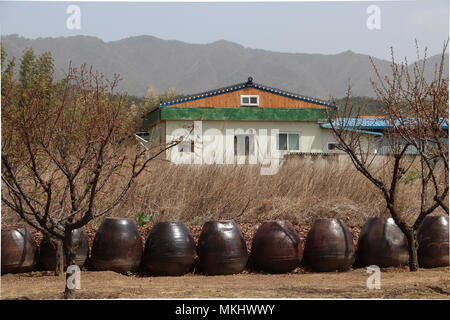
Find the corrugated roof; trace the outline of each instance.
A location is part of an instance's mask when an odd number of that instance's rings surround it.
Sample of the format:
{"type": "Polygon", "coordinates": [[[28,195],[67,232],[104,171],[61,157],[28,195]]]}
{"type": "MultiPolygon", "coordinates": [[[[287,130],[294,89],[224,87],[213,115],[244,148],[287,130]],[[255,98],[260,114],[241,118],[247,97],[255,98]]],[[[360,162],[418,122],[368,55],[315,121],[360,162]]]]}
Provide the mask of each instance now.
{"type": "MultiPolygon", "coordinates": [[[[391,126],[388,121],[384,119],[376,118],[339,118],[333,121],[333,126],[338,128],[344,126],[348,129],[374,130],[382,130],[391,126]]],[[[331,129],[331,123],[322,123],[319,127],[331,129]]]]}
{"type": "MultiPolygon", "coordinates": [[[[348,129],[371,130],[383,130],[388,129],[393,127],[388,120],[377,117],[372,118],[339,118],[332,122],[335,127],[340,127],[344,126],[348,129]]],[[[323,123],[319,125],[322,128],[326,128],[331,129],[331,123],[323,123]]],[[[448,128],[448,120],[443,122],[441,118],[442,124],[442,129],[447,130],[448,128]]]]}
{"type": "Polygon", "coordinates": [[[171,105],[205,98],[218,95],[223,94],[247,88],[253,88],[268,92],[295,99],[311,103],[328,107],[332,108],[336,108],[336,106],[330,102],[319,99],[306,96],[271,87],[253,82],[253,78],[249,77],[247,82],[237,84],[200,93],[178,97],[173,99],[160,102],[160,108],[171,105]]]}

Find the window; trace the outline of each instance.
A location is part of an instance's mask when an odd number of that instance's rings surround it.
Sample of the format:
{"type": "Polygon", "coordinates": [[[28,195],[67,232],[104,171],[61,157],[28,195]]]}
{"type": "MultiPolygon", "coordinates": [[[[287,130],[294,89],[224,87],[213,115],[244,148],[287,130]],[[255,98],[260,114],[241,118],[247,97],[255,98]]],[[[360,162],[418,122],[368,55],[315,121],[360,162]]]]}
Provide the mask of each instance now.
{"type": "Polygon", "coordinates": [[[297,133],[281,133],[279,134],[278,135],[278,150],[294,151],[298,151],[300,150],[299,145],[299,134],[297,133]]]}
{"type": "Polygon", "coordinates": [[[194,152],[194,141],[189,141],[189,140],[187,141],[181,141],[178,145],[178,152],[194,152]]]}
{"type": "Polygon", "coordinates": [[[259,106],[259,96],[257,95],[241,95],[241,106],[259,106]]]}
{"type": "Polygon", "coordinates": [[[335,142],[328,142],[327,145],[327,150],[332,152],[339,151],[338,146],[339,144],[335,142]]]}
{"type": "Polygon", "coordinates": [[[255,154],[254,153],[254,135],[235,135],[234,138],[234,154],[237,155],[243,155],[247,156],[255,154]]]}

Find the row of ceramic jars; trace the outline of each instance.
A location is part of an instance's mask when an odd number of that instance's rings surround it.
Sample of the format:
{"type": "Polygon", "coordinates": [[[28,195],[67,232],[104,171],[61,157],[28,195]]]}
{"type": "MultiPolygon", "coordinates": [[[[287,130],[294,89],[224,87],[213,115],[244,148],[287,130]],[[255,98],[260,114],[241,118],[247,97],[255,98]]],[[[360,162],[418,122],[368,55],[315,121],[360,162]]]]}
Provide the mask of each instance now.
{"type": "MultiPolygon", "coordinates": [[[[241,272],[246,266],[249,259],[252,268],[274,273],[289,272],[299,265],[303,256],[305,265],[316,271],[348,270],[356,260],[358,265],[398,266],[406,264],[409,257],[406,238],[392,219],[378,218],[369,218],[360,233],[357,253],[350,232],[344,223],[336,219],[317,219],[308,234],[303,252],[300,240],[291,223],[284,221],[269,221],[262,223],[253,238],[250,258],[248,256],[243,235],[234,221],[209,221],[204,224],[197,247],[189,231],[182,222],[160,222],[153,227],[146,241],[144,251],[142,256],[142,245],[137,228],[133,220],[127,219],[108,218],[104,220],[95,237],[91,257],[92,264],[97,270],[134,271],[139,267],[140,263],[154,274],[161,275],[180,275],[193,269],[195,255],[198,254],[198,268],[206,274],[233,274],[241,272]]],[[[419,249],[419,264],[424,267],[448,266],[448,217],[430,217],[426,218],[418,231],[419,249]]]]}
{"type": "MultiPolygon", "coordinates": [[[[407,264],[409,259],[408,243],[404,234],[391,218],[368,218],[359,236],[356,253],[350,233],[344,223],[336,219],[321,219],[316,221],[307,236],[304,252],[305,265],[309,266],[316,271],[348,270],[352,265],[363,266],[376,265],[380,267],[399,266],[407,264]]],[[[440,267],[449,265],[449,217],[435,216],[427,216],[418,230],[418,262],[421,267],[440,267]]]]}
{"type": "Polygon", "coordinates": [[[160,222],[155,224],[147,238],[143,252],[141,239],[135,223],[130,219],[107,218],[102,223],[94,239],[91,256],[91,263],[98,270],[110,270],[119,272],[136,271],[141,264],[153,274],[158,275],[181,275],[191,270],[194,265],[194,260],[197,253],[199,258],[199,266],[206,274],[229,274],[238,273],[243,270],[247,262],[247,248],[242,234],[234,221],[211,221],[204,224],[197,248],[189,229],[181,222],[160,222]]]}
{"type": "MultiPolygon", "coordinates": [[[[234,221],[210,221],[205,223],[202,229],[197,247],[190,232],[183,222],[161,222],[154,225],[146,241],[144,251],[141,259],[142,246],[136,226],[132,220],[124,219],[119,220],[105,219],[95,237],[92,250],[91,263],[97,270],[111,270],[120,272],[137,270],[140,261],[154,275],[181,275],[193,269],[196,254],[198,254],[198,269],[207,274],[219,274],[223,275],[240,273],[246,266],[248,259],[247,247],[243,235],[234,221]],[[118,243],[112,250],[110,243],[118,243]]],[[[267,222],[262,224],[255,236],[251,258],[258,264],[275,272],[285,272],[293,269],[299,264],[302,255],[300,241],[292,226],[289,222],[267,222]],[[271,251],[269,259],[260,253],[271,251]]]]}
{"type": "MultiPolygon", "coordinates": [[[[197,247],[189,231],[182,222],[162,222],[155,224],[148,237],[142,255],[142,244],[136,224],[131,219],[105,218],[94,239],[91,256],[92,265],[98,270],[111,270],[120,272],[135,271],[141,263],[154,274],[163,275],[180,275],[192,269],[197,251],[199,260],[198,267],[207,274],[231,274],[238,273],[244,269],[248,259],[246,245],[242,234],[234,221],[211,221],[204,224],[197,247]]],[[[351,235],[345,224],[336,219],[317,219],[307,236],[304,252],[297,234],[289,222],[281,221],[268,221],[261,224],[253,239],[250,261],[253,268],[275,273],[288,272],[298,266],[303,256],[305,264],[316,271],[347,270],[354,262],[356,256],[358,265],[399,266],[408,262],[407,242],[403,234],[391,219],[369,218],[361,231],[356,254],[351,235]]],[[[419,248],[418,253],[420,266],[427,267],[448,266],[448,217],[434,217],[430,216],[425,219],[418,232],[419,248]]],[[[36,263],[36,255],[31,236],[26,228],[2,230],[2,273],[31,271],[36,263]]],[[[77,255],[76,261],[81,267],[89,252],[87,236],[84,229],[74,230],[72,235],[77,255]]],[[[55,250],[45,238],[40,247],[40,260],[46,269],[55,269],[55,250]]]]}
{"type": "MultiPolygon", "coordinates": [[[[358,243],[357,263],[361,265],[377,265],[381,267],[395,266],[404,265],[408,262],[409,256],[407,241],[406,237],[395,223],[392,218],[385,219],[379,218],[369,218],[365,224],[361,232],[358,243]]],[[[419,266],[424,267],[440,267],[449,265],[449,218],[441,216],[427,216],[422,223],[417,232],[418,248],[418,258],[419,266]]]]}
{"type": "MultiPolygon", "coordinates": [[[[318,220],[308,234],[305,246],[305,263],[317,271],[330,271],[349,268],[356,258],[355,265],[362,266],[376,265],[380,267],[399,266],[407,264],[409,259],[408,243],[404,234],[391,218],[368,218],[359,236],[356,255],[350,235],[344,223],[334,219],[328,219],[318,220]]],[[[421,267],[440,267],[449,265],[449,217],[435,216],[427,216],[418,230],[418,262],[421,267]]]]}
{"type": "MultiPolygon", "coordinates": [[[[47,237],[44,237],[39,248],[39,255],[31,234],[26,227],[8,227],[2,229],[1,242],[1,273],[16,273],[32,271],[36,268],[39,262],[45,270],[55,270],[56,264],[56,249],[51,243],[47,237]]],[[[78,266],[83,266],[89,254],[89,245],[87,233],[83,227],[72,231],[72,241],[76,255],[75,260],[78,266]]],[[[67,264],[64,258],[65,268],[67,264]]]]}

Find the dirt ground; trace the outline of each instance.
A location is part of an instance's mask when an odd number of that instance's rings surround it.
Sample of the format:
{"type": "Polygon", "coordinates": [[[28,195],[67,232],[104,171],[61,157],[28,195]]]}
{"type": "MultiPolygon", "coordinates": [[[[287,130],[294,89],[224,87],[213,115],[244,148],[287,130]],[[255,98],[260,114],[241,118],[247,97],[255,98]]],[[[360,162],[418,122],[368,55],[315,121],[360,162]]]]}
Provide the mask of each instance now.
{"type": "MultiPolygon", "coordinates": [[[[252,273],[224,276],[206,276],[195,274],[189,274],[179,277],[141,277],[134,275],[128,276],[109,271],[104,272],[88,271],[81,271],[81,289],[77,291],[77,297],[81,299],[139,299],[148,298],[153,299],[181,298],[343,298],[426,299],[450,299],[450,268],[421,269],[417,272],[411,273],[405,268],[390,268],[382,269],[381,276],[381,289],[367,289],[366,282],[369,275],[365,268],[361,268],[339,273],[268,274],[252,273]]],[[[64,277],[54,277],[51,272],[39,272],[16,274],[6,274],[1,277],[1,299],[61,299],[64,286],[64,277]]]]}

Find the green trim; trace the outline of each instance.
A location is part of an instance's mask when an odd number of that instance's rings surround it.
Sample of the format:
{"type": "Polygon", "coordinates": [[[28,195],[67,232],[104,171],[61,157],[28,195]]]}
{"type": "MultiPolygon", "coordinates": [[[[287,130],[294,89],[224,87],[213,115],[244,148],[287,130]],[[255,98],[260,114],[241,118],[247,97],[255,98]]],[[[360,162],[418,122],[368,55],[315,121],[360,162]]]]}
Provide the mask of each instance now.
{"type": "Polygon", "coordinates": [[[272,108],[242,107],[232,108],[226,107],[165,107],[160,109],[160,120],[234,120],[283,121],[317,121],[320,119],[326,118],[328,109],[302,108],[272,108]]]}

